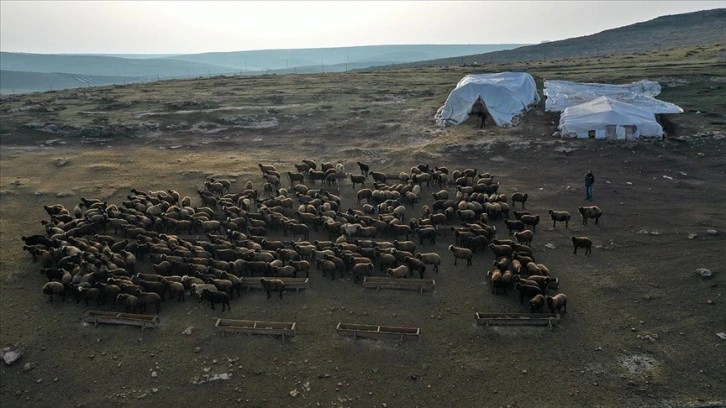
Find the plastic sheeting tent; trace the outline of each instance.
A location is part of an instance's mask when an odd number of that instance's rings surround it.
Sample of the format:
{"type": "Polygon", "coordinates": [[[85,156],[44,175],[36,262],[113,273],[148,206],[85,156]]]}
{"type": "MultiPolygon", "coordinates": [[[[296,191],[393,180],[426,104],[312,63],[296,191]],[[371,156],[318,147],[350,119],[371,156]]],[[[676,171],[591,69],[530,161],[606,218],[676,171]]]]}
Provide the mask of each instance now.
{"type": "Polygon", "coordinates": [[[663,130],[660,124],[655,120],[655,115],[646,108],[634,105],[611,98],[607,96],[603,96],[588,102],[565,108],[560,117],[558,129],[563,137],[569,137],[619,140],[636,140],[642,137],[652,137],[661,139],[663,135],[663,130]]]}
{"type": "Polygon", "coordinates": [[[661,93],[661,86],[655,81],[643,80],[629,84],[618,85],[597,83],[582,83],[559,80],[549,80],[544,82],[543,94],[547,97],[544,110],[552,112],[560,112],[569,107],[591,101],[602,96],[607,96],[614,99],[647,109],[652,113],[657,114],[684,113],[682,109],[674,104],[656,99],[654,98],[661,93]]]}
{"type": "Polygon", "coordinates": [[[443,128],[448,124],[460,124],[467,120],[475,103],[480,99],[491,118],[497,126],[512,126],[514,117],[527,111],[530,105],[538,103],[540,98],[537,92],[535,82],[530,74],[518,72],[504,72],[492,74],[471,74],[464,77],[450,94],[445,103],[437,112],[435,116],[438,125],[443,128]]]}

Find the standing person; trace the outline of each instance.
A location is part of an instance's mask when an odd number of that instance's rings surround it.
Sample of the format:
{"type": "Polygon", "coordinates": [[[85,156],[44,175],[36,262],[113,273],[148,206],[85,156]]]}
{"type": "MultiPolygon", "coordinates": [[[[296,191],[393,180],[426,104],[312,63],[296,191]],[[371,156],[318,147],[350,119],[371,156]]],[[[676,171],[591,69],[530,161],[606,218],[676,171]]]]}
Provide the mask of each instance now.
{"type": "Polygon", "coordinates": [[[486,122],[487,116],[485,111],[480,111],[479,114],[480,122],[481,120],[480,129],[481,129],[484,127],[486,122]]]}
{"type": "Polygon", "coordinates": [[[587,200],[588,200],[592,201],[593,191],[593,185],[595,181],[595,178],[592,172],[592,170],[589,170],[585,177],[586,201],[587,200]]]}

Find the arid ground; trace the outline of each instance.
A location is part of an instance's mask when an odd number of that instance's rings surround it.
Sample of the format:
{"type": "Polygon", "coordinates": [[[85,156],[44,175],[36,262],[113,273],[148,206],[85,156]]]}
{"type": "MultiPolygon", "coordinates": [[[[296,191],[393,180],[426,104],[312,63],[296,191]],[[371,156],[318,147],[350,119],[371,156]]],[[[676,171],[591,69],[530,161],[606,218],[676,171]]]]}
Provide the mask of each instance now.
{"type": "MultiPolygon", "coordinates": [[[[538,105],[511,128],[478,128],[474,117],[460,126],[439,130],[432,117],[458,79],[473,68],[450,69],[184,81],[9,97],[2,101],[2,148],[0,152],[0,347],[23,348],[24,355],[17,364],[0,366],[0,400],[2,407],[118,407],[175,406],[308,407],[665,407],[726,405],[726,343],[716,335],[726,331],[723,252],[726,247],[726,144],[724,130],[723,76],[710,77],[699,72],[678,76],[665,67],[663,98],[684,107],[684,114],[670,117],[678,130],[665,140],[627,143],[554,139],[557,117],[538,105]],[[527,312],[514,293],[493,295],[485,275],[495,259],[490,251],[475,254],[472,266],[456,265],[447,249],[454,237],[446,234],[419,249],[442,254],[441,272],[426,271],[436,282],[433,292],[364,289],[348,275],[333,281],[312,270],[309,289],[268,300],[262,291],[251,291],[232,301],[230,313],[189,298],[183,303],[167,300],[159,314],[161,327],[144,331],[128,326],[88,326],[80,320],[86,309],[123,310],[120,305],[86,306],[71,299],[50,301],[40,292],[45,279],[22,246],[21,236],[44,233],[40,221],[49,218],[42,206],[59,203],[71,209],[82,197],[99,198],[120,205],[133,188],[143,191],[175,189],[201,205],[197,192],[211,176],[233,179],[232,191],[241,191],[248,179],[260,190],[262,185],[258,163],[272,164],[285,172],[305,158],[343,163],[347,172],[357,172],[357,160],[392,176],[420,163],[493,173],[502,193],[528,192],[527,210],[542,217],[532,244],[537,261],[547,265],[570,300],[555,331],[544,327],[477,326],[474,312],[527,312]],[[296,337],[283,341],[276,337],[217,334],[214,324],[218,317],[296,322],[296,337]],[[421,327],[419,340],[356,340],[336,334],[337,322],[421,327]],[[583,177],[590,168],[596,177],[594,202],[604,213],[598,224],[582,225],[576,209],[585,204],[583,177]],[[591,255],[572,254],[570,236],[589,236],[595,244],[591,255]],[[574,216],[568,228],[549,222],[548,209],[567,210],[574,216]],[[710,280],[695,274],[699,267],[713,271],[710,280]]],[[[342,197],[343,209],[358,207],[349,179],[329,189],[342,197]]],[[[407,210],[406,219],[419,216],[437,188],[423,187],[422,201],[407,210]]],[[[615,83],[641,78],[624,68],[608,79],[615,83]]],[[[564,67],[537,67],[539,83],[564,67]]],[[[503,221],[497,219],[498,238],[508,238],[503,221]]],[[[591,76],[575,73],[568,79],[587,80],[591,76]]],[[[329,238],[323,232],[311,235],[310,240],[329,238]]],[[[137,265],[140,271],[152,270],[147,262],[137,265]]],[[[605,70],[592,75],[608,81],[605,70]]]]}

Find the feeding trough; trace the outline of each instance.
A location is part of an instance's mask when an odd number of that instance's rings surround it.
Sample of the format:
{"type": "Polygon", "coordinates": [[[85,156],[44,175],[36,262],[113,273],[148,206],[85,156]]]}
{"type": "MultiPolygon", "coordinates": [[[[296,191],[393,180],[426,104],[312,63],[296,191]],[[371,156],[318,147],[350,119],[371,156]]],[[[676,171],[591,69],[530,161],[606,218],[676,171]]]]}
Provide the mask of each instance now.
{"type": "MultiPolygon", "coordinates": [[[[294,289],[296,293],[302,290],[309,288],[309,278],[302,278],[280,277],[264,277],[266,279],[278,279],[282,280],[285,284],[285,289],[286,291],[294,289]]],[[[242,283],[242,287],[247,290],[252,289],[264,289],[260,281],[263,277],[245,277],[241,278],[242,283]]]]}
{"type": "Polygon", "coordinates": [[[498,325],[512,326],[521,325],[539,325],[553,327],[557,325],[560,318],[559,314],[518,313],[486,313],[476,312],[475,316],[477,324],[489,326],[498,325]]]}
{"type": "Polygon", "coordinates": [[[402,340],[405,338],[419,339],[421,331],[420,327],[408,327],[386,326],[343,323],[338,323],[335,330],[341,335],[352,336],[354,339],[359,337],[366,338],[382,339],[387,338],[397,338],[402,340]]]}
{"type": "Polygon", "coordinates": [[[422,293],[425,291],[432,291],[436,281],[432,279],[413,279],[399,278],[377,277],[365,276],[363,283],[363,287],[368,288],[374,288],[377,290],[382,289],[393,289],[416,290],[422,293]]]}
{"type": "Polygon", "coordinates": [[[107,324],[129,325],[140,326],[142,331],[147,328],[154,328],[158,327],[160,320],[157,315],[150,315],[126,313],[121,313],[109,311],[104,311],[88,310],[82,317],[82,322],[91,323],[97,326],[102,323],[107,324]]]}
{"type": "Polygon", "coordinates": [[[224,336],[228,333],[244,333],[248,334],[282,336],[284,341],[286,336],[295,336],[296,326],[296,322],[282,322],[264,321],[246,320],[224,319],[217,319],[215,326],[224,336]]]}

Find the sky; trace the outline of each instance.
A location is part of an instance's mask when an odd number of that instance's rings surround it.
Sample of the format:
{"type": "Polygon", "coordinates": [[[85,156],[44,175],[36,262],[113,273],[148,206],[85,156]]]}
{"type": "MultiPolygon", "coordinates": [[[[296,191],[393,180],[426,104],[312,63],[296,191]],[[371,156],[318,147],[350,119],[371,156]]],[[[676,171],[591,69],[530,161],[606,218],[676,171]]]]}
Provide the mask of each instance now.
{"type": "Polygon", "coordinates": [[[290,49],[392,44],[533,44],[581,36],[652,19],[659,16],[726,7],[726,1],[382,1],[267,1],[263,2],[207,1],[12,1],[0,0],[0,50],[11,52],[49,53],[171,54],[270,49],[290,49]]]}

